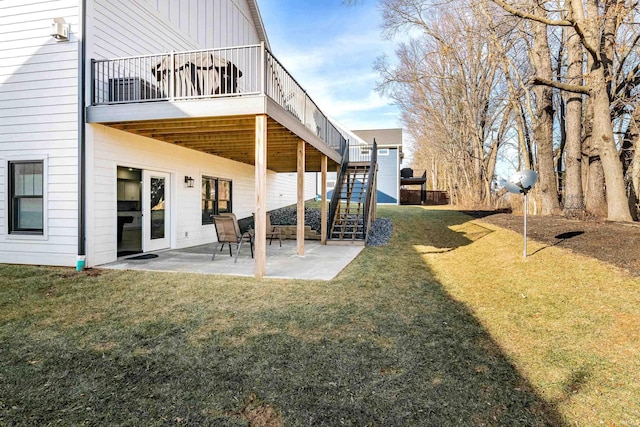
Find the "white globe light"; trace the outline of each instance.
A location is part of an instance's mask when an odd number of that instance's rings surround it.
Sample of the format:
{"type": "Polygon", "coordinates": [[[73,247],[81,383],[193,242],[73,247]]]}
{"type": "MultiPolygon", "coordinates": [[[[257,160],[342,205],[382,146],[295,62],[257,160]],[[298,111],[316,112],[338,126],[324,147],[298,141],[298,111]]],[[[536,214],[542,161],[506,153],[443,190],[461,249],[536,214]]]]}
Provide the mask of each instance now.
{"type": "Polygon", "coordinates": [[[505,186],[507,190],[511,193],[520,194],[526,194],[533,187],[537,180],[538,175],[535,171],[529,170],[523,170],[518,172],[517,172],[508,179],[505,186]]]}

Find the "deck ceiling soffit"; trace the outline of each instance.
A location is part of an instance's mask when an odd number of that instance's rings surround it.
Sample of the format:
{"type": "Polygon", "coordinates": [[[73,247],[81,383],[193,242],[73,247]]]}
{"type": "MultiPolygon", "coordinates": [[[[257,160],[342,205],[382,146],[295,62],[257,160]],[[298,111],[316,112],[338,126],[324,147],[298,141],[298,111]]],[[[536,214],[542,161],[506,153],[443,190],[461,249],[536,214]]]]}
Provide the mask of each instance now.
{"type": "MultiPolygon", "coordinates": [[[[105,125],[116,129],[214,155],[253,165],[255,164],[255,115],[248,116],[152,120],[109,123],[105,125]]],[[[299,137],[273,119],[268,118],[267,125],[267,168],[277,172],[295,172],[297,167],[296,150],[299,137]]],[[[311,172],[320,171],[323,154],[309,144],[306,144],[305,170],[311,172]]]]}

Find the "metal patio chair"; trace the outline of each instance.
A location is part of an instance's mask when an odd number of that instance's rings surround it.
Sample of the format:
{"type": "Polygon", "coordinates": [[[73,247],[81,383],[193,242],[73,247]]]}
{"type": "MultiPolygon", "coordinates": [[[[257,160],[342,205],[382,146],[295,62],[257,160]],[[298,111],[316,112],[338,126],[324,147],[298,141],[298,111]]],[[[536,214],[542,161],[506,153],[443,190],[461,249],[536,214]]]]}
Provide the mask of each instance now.
{"type": "MultiPolygon", "coordinates": [[[[279,246],[282,247],[282,231],[279,226],[274,226],[271,224],[270,215],[268,212],[266,215],[266,238],[269,239],[270,246],[274,238],[277,238],[279,242],[279,246]]],[[[255,223],[255,212],[254,215],[254,225],[255,223]]]]}
{"type": "Polygon", "coordinates": [[[218,215],[214,215],[213,218],[218,241],[214,250],[212,260],[214,260],[219,247],[221,251],[226,243],[229,245],[229,250],[230,256],[232,256],[231,245],[235,244],[237,248],[234,261],[236,263],[243,242],[249,242],[251,251],[251,257],[254,258],[253,245],[254,245],[252,232],[248,231],[242,234],[236,217],[234,213],[225,213],[218,215]]]}

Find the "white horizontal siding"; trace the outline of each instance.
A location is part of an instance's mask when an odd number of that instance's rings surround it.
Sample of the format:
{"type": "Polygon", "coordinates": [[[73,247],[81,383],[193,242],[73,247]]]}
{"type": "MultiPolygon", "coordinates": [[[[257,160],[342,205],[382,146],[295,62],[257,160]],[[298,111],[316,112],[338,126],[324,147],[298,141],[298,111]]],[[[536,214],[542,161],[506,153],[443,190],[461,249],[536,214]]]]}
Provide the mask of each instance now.
{"type": "MultiPolygon", "coordinates": [[[[88,166],[88,210],[87,214],[88,264],[95,265],[115,261],[117,248],[116,236],[117,198],[117,166],[161,171],[170,173],[173,187],[172,198],[174,222],[172,232],[172,247],[179,248],[215,242],[215,230],[213,225],[201,225],[201,176],[209,176],[233,180],[233,210],[239,218],[250,217],[255,209],[255,172],[253,166],[183,148],[98,125],[91,125],[93,155],[88,166]],[[184,176],[192,176],[195,180],[194,188],[184,188],[184,176]]],[[[267,192],[268,210],[296,203],[296,174],[279,174],[269,171],[267,175],[267,192]]],[[[315,174],[308,174],[305,187],[306,199],[315,196],[315,174]]]]}
{"type": "Polygon", "coordinates": [[[0,105],[0,262],[74,266],[77,254],[78,195],[77,156],[77,68],[78,0],[1,0],[0,5],[0,105]],[[6,161],[17,157],[24,158],[46,158],[46,236],[29,237],[8,235],[6,168],[6,161]],[[54,18],[62,18],[71,25],[70,41],[57,42],[49,34],[54,18]]]}

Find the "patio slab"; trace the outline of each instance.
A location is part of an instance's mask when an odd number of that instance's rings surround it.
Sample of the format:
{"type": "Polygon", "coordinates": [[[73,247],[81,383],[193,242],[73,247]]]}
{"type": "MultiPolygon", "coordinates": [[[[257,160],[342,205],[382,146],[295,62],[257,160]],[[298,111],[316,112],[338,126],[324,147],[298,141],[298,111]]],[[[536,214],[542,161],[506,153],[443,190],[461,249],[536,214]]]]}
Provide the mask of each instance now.
{"type": "MultiPolygon", "coordinates": [[[[140,270],[231,275],[254,277],[254,262],[248,245],[243,245],[237,263],[234,263],[226,245],[223,251],[218,253],[215,260],[211,260],[215,243],[192,247],[152,252],[158,256],[150,259],[131,259],[136,256],[123,257],[114,262],[102,265],[97,268],[129,270],[140,270]]],[[[360,246],[332,246],[322,245],[317,241],[305,241],[305,256],[298,256],[296,252],[297,248],[296,240],[283,240],[281,248],[276,241],[271,245],[267,245],[266,262],[266,278],[302,279],[311,280],[331,280],[354,259],[364,247],[360,246]]]]}

